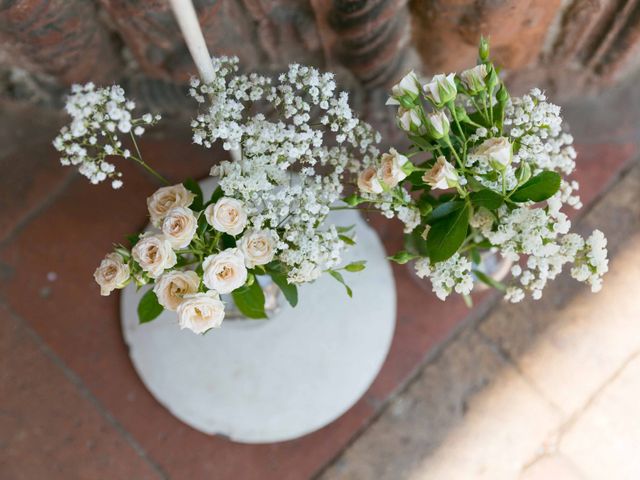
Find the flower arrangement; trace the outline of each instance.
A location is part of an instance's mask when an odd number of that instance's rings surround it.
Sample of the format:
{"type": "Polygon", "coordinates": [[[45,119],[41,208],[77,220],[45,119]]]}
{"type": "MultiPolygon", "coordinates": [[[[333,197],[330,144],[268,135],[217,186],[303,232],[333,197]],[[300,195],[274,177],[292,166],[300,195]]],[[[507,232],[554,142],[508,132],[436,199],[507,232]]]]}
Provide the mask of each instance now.
{"type": "Polygon", "coordinates": [[[573,138],[563,130],[560,107],[548,102],[543,92],[535,88],[522,97],[511,97],[489,58],[489,43],[481,39],[478,65],[459,74],[437,75],[423,85],[412,71],[393,87],[388,103],[397,106],[397,124],[406,134],[411,144],[410,150],[404,154],[392,149],[378,159],[363,166],[358,178],[359,193],[346,199],[351,206],[369,202],[388,217],[396,216],[405,224],[406,248],[390,258],[401,264],[414,260],[417,276],[430,279],[434,293],[443,300],[455,290],[470,304],[469,294],[477,281],[503,291],[507,300],[518,303],[528,291],[534,299],[539,299],[547,282],[557,276],[566,264],[570,264],[572,278],[588,283],[594,292],[599,290],[608,267],[606,238],[596,229],[587,240],[570,231],[571,224],[562,209],[567,205],[576,209],[581,208],[577,183],[567,178],[574,171],[576,153],[572,146],[573,138]],[[512,282],[505,284],[489,276],[483,266],[483,251],[494,251],[512,263],[512,282]]]}
{"type": "Polygon", "coordinates": [[[165,309],[176,312],[180,326],[201,334],[221,325],[226,311],[220,295],[230,295],[240,312],[250,318],[266,318],[265,297],[258,277],[269,276],[293,307],[298,301],[297,285],[312,282],[326,272],[345,285],[348,295],[352,294],[341,273],[364,270],[364,261],[341,266],[344,248],[355,243],[351,229],[331,224],[327,219],[333,205],[341,198],[346,177],[378,156],[379,135],[352,113],[346,92],[337,93],[333,75],[295,64],[275,81],[257,74],[239,74],[237,58],[213,58],[214,81],[205,83],[193,78],[189,92],[201,109],[192,123],[194,142],[208,148],[220,139],[225,149],[240,152],[236,161],[221,161],[210,170],[219,184],[211,197],[205,199],[197,183],[190,180],[172,186],[143,160],[135,139],[161,118],[148,113],[133,119],[134,102],[127,100],[121,87],[97,88],[91,84],[74,87],[65,107],[73,120],[54,141],[55,148],[61,152],[63,165],[74,165],[95,184],[110,179],[114,189],[122,187],[122,175],[109,160],[114,157],[128,158],[138,163],[166,184],[146,200],[153,231],[129,237],[131,246],[118,245],[104,258],[94,275],[103,296],[132,282],[139,286],[154,284],[141,299],[138,310],[141,323],[151,321],[165,309]],[[271,107],[278,117],[274,120],[259,112],[271,107]],[[128,133],[134,152],[123,146],[128,133]]]}

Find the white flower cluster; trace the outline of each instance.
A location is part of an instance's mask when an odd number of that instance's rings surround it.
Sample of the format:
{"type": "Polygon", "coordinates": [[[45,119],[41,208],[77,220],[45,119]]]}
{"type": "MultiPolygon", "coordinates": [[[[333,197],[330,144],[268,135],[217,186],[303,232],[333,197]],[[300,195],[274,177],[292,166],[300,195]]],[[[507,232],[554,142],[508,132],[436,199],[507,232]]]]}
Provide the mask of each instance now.
{"type": "Polygon", "coordinates": [[[380,136],[370,126],[357,118],[348,105],[348,95],[344,92],[337,94],[332,73],[321,74],[314,68],[294,64],[275,81],[257,74],[243,75],[237,73],[237,58],[214,58],[215,80],[205,85],[196,79],[192,80],[190,94],[201,104],[206,104],[206,112],[198,115],[192,122],[194,142],[209,147],[217,140],[221,140],[225,149],[239,149],[242,158],[235,162],[223,161],[212,169],[212,175],[217,176],[224,194],[242,201],[248,213],[251,228],[278,230],[277,258],[287,266],[289,281],[293,283],[314,281],[322,272],[339,265],[344,244],[334,226],[322,226],[332,206],[342,195],[344,177],[348,172],[357,170],[362,162],[367,163],[379,153],[375,145],[380,136]],[[264,107],[259,101],[279,114],[277,119],[271,120],[261,113],[251,113],[264,107]]]}
{"type": "Polygon", "coordinates": [[[121,173],[117,171],[115,165],[105,159],[110,156],[133,157],[132,153],[124,147],[119,135],[126,134],[141,136],[147,126],[155,124],[161,117],[147,113],[138,118],[133,118],[132,112],[136,104],[125,97],[125,92],[119,85],[103,88],[96,88],[92,82],[85,85],[73,85],[65,107],[72,120],[70,124],[63,127],[53,142],[54,147],[63,155],[60,159],[61,164],[78,166],[78,171],[95,185],[108,178],[112,180],[112,187],[116,189],[122,187],[121,173]]]}
{"type": "Polygon", "coordinates": [[[439,299],[444,301],[452,291],[464,295],[469,294],[473,288],[473,277],[471,273],[472,264],[467,258],[457,253],[445,261],[435,263],[432,265],[428,257],[419,258],[415,263],[415,268],[417,276],[421,278],[429,278],[431,282],[433,291],[439,299]]]}

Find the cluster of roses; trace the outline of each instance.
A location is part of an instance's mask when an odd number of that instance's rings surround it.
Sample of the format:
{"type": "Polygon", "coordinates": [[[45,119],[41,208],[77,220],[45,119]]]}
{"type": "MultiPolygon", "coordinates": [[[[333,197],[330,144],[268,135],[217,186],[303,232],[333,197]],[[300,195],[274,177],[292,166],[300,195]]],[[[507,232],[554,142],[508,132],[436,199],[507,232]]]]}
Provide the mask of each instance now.
{"type": "Polygon", "coordinates": [[[273,231],[245,231],[247,224],[247,214],[242,202],[223,196],[200,211],[190,210],[196,195],[181,184],[161,188],[146,200],[152,224],[161,231],[142,234],[131,250],[119,246],[103,260],[94,275],[103,295],[109,295],[113,290],[122,288],[132,281],[140,286],[154,281],[153,291],[160,305],[167,310],[178,312],[179,326],[199,333],[221,326],[225,313],[224,303],[220,300],[220,294],[228,294],[244,286],[249,279],[248,270],[272,261],[275,255],[276,239],[273,231]],[[237,245],[232,248],[222,248],[219,243],[223,234],[234,237],[237,245]]]}
{"type": "Polygon", "coordinates": [[[568,233],[571,223],[561,209],[565,205],[578,209],[581,204],[575,192],[578,183],[565,178],[574,171],[576,153],[572,146],[573,138],[563,130],[559,107],[550,103],[538,88],[519,98],[512,98],[489,59],[488,43],[481,40],[478,65],[459,74],[437,75],[423,84],[412,70],[392,90],[388,104],[397,106],[397,123],[411,141],[411,150],[404,155],[393,149],[376,161],[365,166],[358,178],[359,194],[348,199],[351,206],[369,202],[389,217],[396,215],[405,225],[406,247],[391,258],[401,264],[414,259],[418,276],[429,278],[436,296],[444,300],[452,291],[468,296],[477,280],[504,291],[506,299],[515,302],[522,300],[527,290],[535,300],[541,297],[544,286],[561,272],[563,265],[572,263],[572,277],[590,284],[593,291],[600,289],[602,276],[607,270],[606,238],[597,230],[587,239],[568,233]],[[523,263],[512,268],[514,284],[506,285],[491,277],[483,262],[483,251],[499,252],[507,261],[523,263]]]}

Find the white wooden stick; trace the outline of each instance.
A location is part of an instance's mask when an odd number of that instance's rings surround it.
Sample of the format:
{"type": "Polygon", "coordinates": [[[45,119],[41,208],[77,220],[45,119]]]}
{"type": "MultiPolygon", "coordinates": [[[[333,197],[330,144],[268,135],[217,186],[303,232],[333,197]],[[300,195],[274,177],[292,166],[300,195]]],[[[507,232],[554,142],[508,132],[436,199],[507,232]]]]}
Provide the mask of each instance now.
{"type": "Polygon", "coordinates": [[[202,79],[206,83],[213,82],[215,73],[212,66],[211,59],[197,16],[195,9],[191,0],[169,0],[173,11],[182,32],[191,55],[202,79]]]}

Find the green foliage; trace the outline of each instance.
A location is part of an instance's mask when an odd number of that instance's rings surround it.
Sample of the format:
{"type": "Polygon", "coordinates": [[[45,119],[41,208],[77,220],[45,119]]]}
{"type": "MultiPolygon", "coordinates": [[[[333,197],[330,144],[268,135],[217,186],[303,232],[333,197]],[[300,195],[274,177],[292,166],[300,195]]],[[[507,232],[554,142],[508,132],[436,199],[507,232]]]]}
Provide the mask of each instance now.
{"type": "Polygon", "coordinates": [[[407,263],[412,260],[416,258],[418,258],[418,256],[407,251],[403,250],[398,252],[392,256],[386,257],[390,260],[394,262],[402,265],[407,263]]]}
{"type": "Polygon", "coordinates": [[[266,271],[273,281],[280,289],[288,302],[293,308],[298,304],[298,293],[297,286],[288,282],[287,276],[279,265],[274,262],[274,263],[267,265],[266,271]]]}
{"type": "Polygon", "coordinates": [[[476,192],[472,192],[469,197],[473,205],[477,207],[482,207],[486,208],[490,210],[494,210],[500,207],[504,201],[503,196],[492,190],[486,188],[476,192]]]}
{"type": "Polygon", "coordinates": [[[365,203],[367,200],[354,193],[354,194],[344,198],[343,201],[350,206],[354,207],[362,203],[365,203]]]}
{"type": "Polygon", "coordinates": [[[140,324],[146,323],[152,321],[160,315],[164,309],[159,303],[156,295],[153,289],[149,289],[143,296],[138,304],[137,311],[140,324]]]}
{"type": "Polygon", "coordinates": [[[194,179],[188,179],[183,182],[184,187],[195,195],[195,198],[190,208],[195,211],[199,211],[203,209],[204,202],[203,201],[203,194],[201,189],[199,185],[194,179]]]}
{"type": "Polygon", "coordinates": [[[502,283],[492,278],[481,271],[473,268],[472,272],[476,277],[476,278],[484,283],[490,287],[497,289],[501,291],[506,291],[506,286],[502,283]]]}
{"type": "Polygon", "coordinates": [[[511,194],[510,199],[515,202],[522,202],[531,201],[538,202],[543,201],[551,197],[560,189],[561,177],[558,173],[550,171],[544,171],[530,179],[511,194]]]}
{"type": "Polygon", "coordinates": [[[427,235],[427,247],[431,261],[436,262],[447,260],[456,253],[466,238],[469,222],[469,216],[470,210],[468,204],[463,202],[463,207],[454,211],[454,213],[446,216],[433,223],[427,235]]]}
{"type": "Polygon", "coordinates": [[[258,281],[254,281],[251,283],[249,282],[244,286],[232,292],[232,297],[236,306],[246,317],[254,319],[260,319],[267,318],[265,311],[265,297],[262,289],[258,281]]]}
{"type": "Polygon", "coordinates": [[[349,272],[358,272],[364,270],[366,267],[366,261],[362,260],[363,261],[359,261],[353,262],[345,266],[344,269],[349,272]]]}
{"type": "Polygon", "coordinates": [[[461,209],[465,206],[465,202],[462,200],[456,200],[443,203],[435,207],[426,218],[427,223],[432,224],[443,218],[444,218],[456,212],[461,209]]]}
{"type": "Polygon", "coordinates": [[[333,270],[328,270],[328,273],[340,283],[345,287],[348,296],[352,298],[353,294],[352,289],[347,285],[341,273],[337,271],[333,270]]]}

